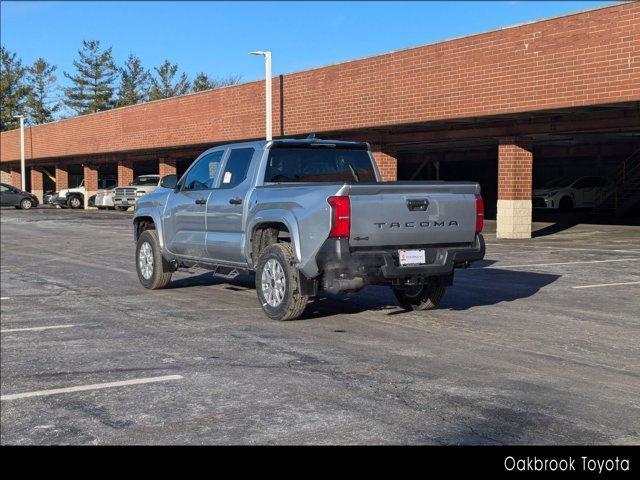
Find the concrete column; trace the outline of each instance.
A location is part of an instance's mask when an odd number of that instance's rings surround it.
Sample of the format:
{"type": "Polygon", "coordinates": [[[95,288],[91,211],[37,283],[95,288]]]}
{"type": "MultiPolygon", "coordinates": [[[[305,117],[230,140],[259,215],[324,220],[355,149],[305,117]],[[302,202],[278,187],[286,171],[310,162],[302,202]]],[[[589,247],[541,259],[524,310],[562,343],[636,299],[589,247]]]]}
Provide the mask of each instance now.
{"type": "Polygon", "coordinates": [[[496,238],[531,238],[532,208],[532,153],[530,145],[518,141],[514,138],[503,138],[499,140],[498,157],[498,190],[496,238]]]}
{"type": "Polygon", "coordinates": [[[84,165],[83,169],[84,179],[85,194],[84,195],[84,209],[95,209],[95,207],[89,207],[88,204],[89,197],[95,195],[98,189],[98,170],[97,166],[91,165],[84,165]]]}
{"type": "Polygon", "coordinates": [[[176,175],[176,160],[168,157],[159,157],[159,174],[161,177],[167,175],[176,175]]]}
{"type": "Polygon", "coordinates": [[[63,189],[69,188],[69,182],[68,171],[66,166],[59,165],[55,165],[55,180],[56,184],[55,188],[58,192],[63,189]]]}
{"type": "Polygon", "coordinates": [[[0,182],[3,183],[7,184],[11,184],[11,171],[9,167],[3,166],[0,170],[0,182]]]}
{"type": "Polygon", "coordinates": [[[30,192],[36,196],[41,205],[43,201],[44,185],[43,178],[43,174],[42,170],[38,167],[31,167],[31,179],[30,192]]]}
{"type": "Polygon", "coordinates": [[[21,189],[21,174],[20,167],[18,166],[16,167],[11,167],[11,179],[10,184],[14,187],[18,189],[21,189]]]}
{"type": "Polygon", "coordinates": [[[379,146],[374,146],[371,150],[381,175],[384,181],[392,181],[397,180],[397,159],[395,150],[387,147],[379,146]]]}
{"type": "Polygon", "coordinates": [[[119,160],[117,168],[118,186],[121,187],[129,185],[133,180],[133,165],[132,161],[128,160],[119,160]]]}

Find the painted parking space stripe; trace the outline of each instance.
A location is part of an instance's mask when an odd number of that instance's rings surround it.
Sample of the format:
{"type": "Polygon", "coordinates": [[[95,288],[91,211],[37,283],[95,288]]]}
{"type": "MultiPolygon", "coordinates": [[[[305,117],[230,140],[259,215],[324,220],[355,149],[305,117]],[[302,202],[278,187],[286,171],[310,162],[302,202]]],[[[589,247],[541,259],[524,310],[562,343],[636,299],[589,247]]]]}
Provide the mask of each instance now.
{"type": "Polygon", "coordinates": [[[473,267],[466,270],[478,270],[495,269],[512,268],[535,267],[539,267],[565,265],[583,264],[604,263],[616,262],[629,261],[637,261],[637,258],[624,258],[622,259],[596,260],[584,261],[567,262],[547,263],[529,264],[507,265],[501,265],[482,267],[473,267]]]}
{"type": "Polygon", "coordinates": [[[41,331],[55,329],[62,329],[74,327],[77,325],[69,324],[63,325],[55,325],[51,326],[33,327],[18,328],[10,329],[4,329],[0,330],[0,333],[23,332],[26,331],[41,331]]]}
{"type": "Polygon", "coordinates": [[[486,243],[487,246],[510,247],[518,246],[518,251],[529,249],[548,249],[552,250],[583,251],[588,251],[608,253],[640,253],[640,249],[633,248],[627,249],[622,249],[618,248],[614,249],[592,248],[563,247],[561,246],[533,245],[516,244],[512,245],[508,244],[490,243],[486,243]]]}
{"type": "Polygon", "coordinates": [[[0,395],[0,401],[7,401],[33,397],[42,396],[47,396],[61,394],[110,388],[146,384],[184,379],[182,375],[168,375],[166,376],[150,377],[121,381],[93,384],[54,389],[28,392],[5,395],[0,395]]]}
{"type": "Polygon", "coordinates": [[[632,285],[640,285],[640,281],[635,281],[633,282],[620,282],[616,283],[600,284],[586,285],[578,286],[574,286],[571,288],[576,289],[594,288],[601,287],[617,286],[632,285]]]}

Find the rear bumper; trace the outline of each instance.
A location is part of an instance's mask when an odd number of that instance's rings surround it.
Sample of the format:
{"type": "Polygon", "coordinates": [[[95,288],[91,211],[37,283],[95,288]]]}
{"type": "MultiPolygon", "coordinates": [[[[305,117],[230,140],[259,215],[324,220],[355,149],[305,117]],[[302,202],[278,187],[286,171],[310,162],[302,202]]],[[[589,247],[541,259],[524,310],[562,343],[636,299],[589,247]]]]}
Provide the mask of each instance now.
{"type": "Polygon", "coordinates": [[[347,239],[330,239],[324,244],[317,257],[317,262],[322,272],[330,272],[330,277],[352,278],[357,277],[362,277],[365,283],[376,283],[414,278],[418,280],[436,276],[447,276],[452,274],[455,267],[460,266],[466,266],[470,262],[483,259],[485,255],[485,243],[482,234],[476,234],[474,242],[469,244],[464,244],[429,246],[412,246],[407,248],[424,250],[427,263],[419,265],[401,266],[398,259],[398,249],[350,250],[347,239]]]}

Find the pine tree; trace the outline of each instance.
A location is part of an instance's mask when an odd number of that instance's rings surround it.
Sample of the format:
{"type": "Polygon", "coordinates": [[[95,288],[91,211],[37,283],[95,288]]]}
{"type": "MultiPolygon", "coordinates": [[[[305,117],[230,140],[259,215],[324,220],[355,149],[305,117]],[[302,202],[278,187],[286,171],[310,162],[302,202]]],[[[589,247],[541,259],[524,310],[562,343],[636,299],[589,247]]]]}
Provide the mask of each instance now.
{"type": "Polygon", "coordinates": [[[132,105],[144,102],[148,99],[151,80],[151,76],[148,70],[144,69],[140,59],[134,55],[130,54],[124,66],[119,69],[121,79],[118,94],[117,106],[121,106],[132,105]]]}
{"type": "Polygon", "coordinates": [[[155,100],[172,97],[188,93],[190,89],[190,83],[186,74],[182,73],[177,81],[174,84],[174,79],[177,73],[178,66],[166,60],[160,67],[154,67],[156,74],[151,80],[151,87],[149,93],[149,100],[155,100]]]}
{"type": "Polygon", "coordinates": [[[112,55],[112,47],[101,50],[99,40],[84,40],[82,47],[78,52],[80,58],[73,62],[77,72],[74,76],[64,71],[64,75],[72,81],[73,85],[65,90],[65,104],[70,108],[81,114],[98,112],[112,108],[115,104],[114,99],[114,84],[117,74],[117,70],[112,55]]]}
{"type": "Polygon", "coordinates": [[[27,80],[30,88],[30,92],[26,102],[28,119],[30,124],[40,124],[53,121],[55,113],[60,109],[60,105],[57,101],[50,98],[52,90],[55,88],[55,83],[57,79],[55,75],[56,66],[50,64],[42,58],[38,58],[28,70],[27,80]]]}
{"type": "Polygon", "coordinates": [[[214,88],[214,85],[205,73],[202,72],[198,73],[193,82],[192,92],[197,92],[212,89],[214,88]]]}
{"type": "Polygon", "coordinates": [[[29,88],[26,82],[26,74],[27,70],[15,53],[9,52],[5,47],[0,47],[0,130],[3,131],[14,129],[19,126],[19,120],[13,117],[16,115],[24,114],[25,105],[29,92],[29,88]]]}

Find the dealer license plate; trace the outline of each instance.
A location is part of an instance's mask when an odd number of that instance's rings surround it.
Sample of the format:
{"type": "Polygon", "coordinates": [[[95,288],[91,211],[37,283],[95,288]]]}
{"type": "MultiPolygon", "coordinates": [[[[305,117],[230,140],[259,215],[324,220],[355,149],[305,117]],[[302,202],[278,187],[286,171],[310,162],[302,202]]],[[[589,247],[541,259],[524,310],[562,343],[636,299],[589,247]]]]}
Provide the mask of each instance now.
{"type": "Polygon", "coordinates": [[[398,250],[399,256],[399,262],[401,266],[409,265],[424,264],[426,263],[425,254],[425,250],[398,250]]]}

